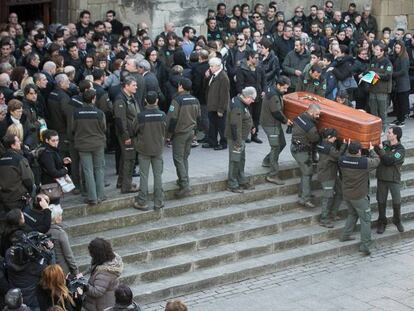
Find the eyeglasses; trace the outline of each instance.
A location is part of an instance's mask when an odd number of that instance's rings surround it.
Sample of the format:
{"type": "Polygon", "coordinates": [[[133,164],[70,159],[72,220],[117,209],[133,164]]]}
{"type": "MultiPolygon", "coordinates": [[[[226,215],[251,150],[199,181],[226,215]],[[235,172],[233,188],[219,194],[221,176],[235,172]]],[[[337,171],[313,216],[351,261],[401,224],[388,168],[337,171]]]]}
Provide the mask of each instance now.
{"type": "Polygon", "coordinates": [[[242,38],[237,38],[237,41],[244,41],[244,39],[242,38]]]}
{"type": "Polygon", "coordinates": [[[295,13],[303,13],[303,11],[302,10],[299,10],[295,11],[295,13]]]}
{"type": "Polygon", "coordinates": [[[259,17],[261,16],[252,16],[252,18],[257,19],[261,18],[259,17]]]}

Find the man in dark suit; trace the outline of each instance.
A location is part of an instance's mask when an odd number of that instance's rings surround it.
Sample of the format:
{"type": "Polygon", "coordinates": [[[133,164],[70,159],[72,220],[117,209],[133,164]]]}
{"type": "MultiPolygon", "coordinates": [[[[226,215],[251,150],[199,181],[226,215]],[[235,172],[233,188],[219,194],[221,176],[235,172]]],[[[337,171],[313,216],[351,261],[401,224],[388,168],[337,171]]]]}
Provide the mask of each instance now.
{"type": "Polygon", "coordinates": [[[225,126],[226,112],[230,99],[230,83],[227,75],[223,68],[221,59],[214,57],[209,60],[210,74],[205,80],[206,98],[207,107],[209,122],[209,128],[208,143],[203,144],[203,148],[214,148],[214,150],[222,150],[227,148],[227,141],[224,134],[225,126]],[[217,137],[218,133],[220,136],[220,141],[218,144],[217,137]]]}

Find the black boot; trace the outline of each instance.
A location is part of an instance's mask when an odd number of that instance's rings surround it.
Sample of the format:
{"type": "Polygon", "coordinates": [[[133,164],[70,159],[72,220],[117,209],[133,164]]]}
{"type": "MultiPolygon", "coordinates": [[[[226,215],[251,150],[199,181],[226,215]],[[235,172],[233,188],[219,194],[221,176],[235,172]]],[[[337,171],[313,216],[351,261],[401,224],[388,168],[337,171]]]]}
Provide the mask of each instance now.
{"type": "Polygon", "coordinates": [[[379,234],[383,234],[385,230],[387,224],[386,211],[386,204],[384,203],[378,203],[378,209],[379,215],[377,223],[377,233],[379,234]]]}
{"type": "Polygon", "coordinates": [[[404,228],[401,222],[401,204],[393,204],[393,222],[396,226],[398,231],[400,232],[404,232],[404,228]]]}

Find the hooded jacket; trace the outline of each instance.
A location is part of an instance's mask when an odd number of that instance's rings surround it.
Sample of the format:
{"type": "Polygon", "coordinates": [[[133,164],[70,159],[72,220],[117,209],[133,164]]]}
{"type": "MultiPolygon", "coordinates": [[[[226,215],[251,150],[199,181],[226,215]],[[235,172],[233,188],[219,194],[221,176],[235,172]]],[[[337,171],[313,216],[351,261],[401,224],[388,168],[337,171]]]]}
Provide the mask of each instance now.
{"type": "Polygon", "coordinates": [[[115,254],[115,258],[111,261],[97,266],[92,267],[92,271],[88,283],[88,287],[83,307],[89,311],[101,311],[115,304],[115,296],[114,292],[119,284],[119,278],[123,270],[123,265],[122,258],[117,254],[115,254]]]}

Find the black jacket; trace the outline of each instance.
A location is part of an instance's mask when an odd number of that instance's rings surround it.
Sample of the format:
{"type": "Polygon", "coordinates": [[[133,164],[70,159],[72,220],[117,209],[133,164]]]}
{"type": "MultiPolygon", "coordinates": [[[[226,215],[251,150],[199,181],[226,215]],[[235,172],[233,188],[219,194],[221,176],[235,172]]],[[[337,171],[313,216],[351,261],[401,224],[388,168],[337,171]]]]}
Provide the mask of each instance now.
{"type": "Polygon", "coordinates": [[[199,100],[201,106],[202,105],[206,105],[204,89],[203,88],[203,82],[205,77],[205,73],[209,68],[209,66],[208,61],[204,61],[206,62],[199,63],[193,67],[192,72],[192,82],[193,82],[192,86],[193,92],[192,94],[199,100]]]}
{"type": "Polygon", "coordinates": [[[37,231],[42,233],[45,234],[49,231],[51,224],[51,210],[49,209],[41,210],[33,208],[27,207],[26,206],[23,210],[23,214],[25,219],[25,224],[33,230],[31,231],[37,231]]]}
{"type": "Polygon", "coordinates": [[[63,160],[58,151],[58,149],[46,144],[43,145],[43,150],[39,150],[38,162],[39,162],[41,169],[41,183],[44,184],[56,183],[55,178],[59,178],[65,176],[68,172],[64,165],[63,160]]]}
{"type": "Polygon", "coordinates": [[[285,40],[282,35],[281,37],[276,37],[274,44],[274,50],[276,55],[280,61],[280,63],[283,63],[284,59],[288,53],[294,49],[294,39],[292,38],[285,40]]]}
{"type": "Polygon", "coordinates": [[[335,77],[338,81],[342,81],[352,76],[353,72],[353,66],[354,60],[352,56],[346,55],[344,56],[339,58],[335,60],[334,61],[331,66],[335,68],[332,71],[335,77]]]}
{"type": "Polygon", "coordinates": [[[249,86],[253,86],[256,90],[259,97],[263,90],[264,91],[266,87],[266,83],[264,73],[261,67],[257,66],[253,72],[249,67],[246,61],[242,61],[240,66],[236,72],[236,89],[238,93],[241,93],[242,89],[249,86]]]}
{"type": "Polygon", "coordinates": [[[44,269],[49,263],[45,260],[42,261],[38,260],[34,260],[24,264],[18,264],[14,262],[12,256],[10,255],[10,251],[6,251],[6,263],[9,281],[10,285],[14,288],[20,288],[22,292],[23,298],[24,303],[32,309],[38,307],[38,302],[36,292],[36,287],[40,280],[41,274],[44,269]]]}
{"type": "Polygon", "coordinates": [[[261,64],[262,67],[265,75],[266,87],[270,87],[270,86],[274,85],[275,81],[279,78],[280,74],[280,65],[279,60],[272,50],[266,59],[262,59],[261,64]]]}
{"type": "Polygon", "coordinates": [[[406,92],[410,90],[409,65],[409,58],[400,57],[396,57],[394,61],[393,62],[393,72],[392,76],[395,87],[394,91],[397,92],[406,92]]]}

